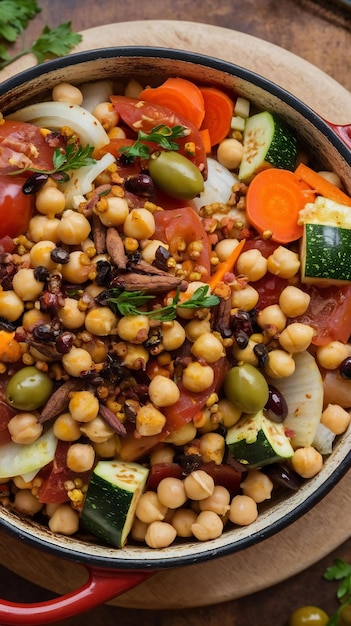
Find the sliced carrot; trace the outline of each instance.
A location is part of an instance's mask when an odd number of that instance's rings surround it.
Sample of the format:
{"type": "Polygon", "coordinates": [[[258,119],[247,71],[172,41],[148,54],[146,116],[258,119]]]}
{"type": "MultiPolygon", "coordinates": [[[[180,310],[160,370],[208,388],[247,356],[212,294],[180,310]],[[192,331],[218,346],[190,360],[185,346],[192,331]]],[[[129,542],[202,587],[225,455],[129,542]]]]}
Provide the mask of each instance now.
{"type": "Polygon", "coordinates": [[[193,83],[187,79],[170,77],[158,87],[145,89],[139,94],[139,99],[161,106],[171,109],[176,113],[187,119],[199,129],[201,127],[205,114],[204,101],[200,89],[193,83]]]}
{"type": "Polygon", "coordinates": [[[311,187],[317,194],[341,204],[348,206],[351,206],[351,197],[346,194],[332,183],[303,163],[300,163],[294,173],[303,181],[311,187]]]}
{"type": "Polygon", "coordinates": [[[298,223],[299,212],[303,209],[306,203],[315,201],[315,192],[294,173],[288,170],[269,168],[258,173],[249,185],[246,198],[246,211],[249,222],[263,237],[270,237],[273,241],[284,244],[299,239],[303,232],[303,226],[298,223]]]}
{"type": "Polygon", "coordinates": [[[209,281],[209,285],[212,291],[214,290],[217,285],[221,282],[226,274],[232,272],[234,268],[236,262],[239,257],[242,250],[247,240],[243,239],[239,243],[233,250],[227,259],[220,264],[213,275],[211,277],[209,281]]]}
{"type": "Polygon", "coordinates": [[[213,87],[204,87],[200,89],[204,100],[205,110],[205,116],[201,127],[208,129],[210,136],[212,147],[220,142],[228,135],[233,114],[234,108],[234,102],[225,92],[213,87]]]}
{"type": "Polygon", "coordinates": [[[209,130],[206,128],[200,130],[200,133],[203,143],[206,154],[209,154],[211,151],[211,142],[209,130]]]}

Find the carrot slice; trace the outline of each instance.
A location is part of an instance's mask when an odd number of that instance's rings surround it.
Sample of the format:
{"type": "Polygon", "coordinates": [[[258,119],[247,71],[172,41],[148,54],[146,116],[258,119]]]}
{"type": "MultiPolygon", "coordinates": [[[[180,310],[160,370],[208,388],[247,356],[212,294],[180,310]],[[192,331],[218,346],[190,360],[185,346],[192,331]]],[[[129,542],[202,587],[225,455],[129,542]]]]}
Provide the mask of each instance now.
{"type": "Polygon", "coordinates": [[[145,89],[139,94],[139,99],[161,106],[166,107],[185,118],[195,125],[198,130],[201,126],[205,114],[204,101],[200,89],[193,83],[187,79],[170,77],[158,87],[145,89]]]}
{"type": "Polygon", "coordinates": [[[211,151],[211,142],[210,135],[208,129],[202,129],[199,131],[201,136],[206,154],[209,154],[211,151]]]}
{"type": "Polygon", "coordinates": [[[301,162],[295,170],[295,174],[303,181],[307,184],[316,192],[320,195],[336,202],[347,206],[351,206],[351,198],[332,183],[316,172],[301,162]]]}
{"type": "Polygon", "coordinates": [[[204,100],[205,110],[205,116],[202,124],[202,128],[207,128],[209,132],[212,147],[220,142],[228,135],[233,114],[234,108],[234,102],[225,92],[213,87],[204,87],[200,89],[204,100]]]}
{"type": "Polygon", "coordinates": [[[214,290],[218,283],[222,281],[225,275],[226,274],[232,272],[236,262],[239,257],[242,250],[247,240],[243,239],[239,243],[233,250],[227,259],[220,264],[213,275],[211,277],[209,281],[209,285],[212,291],[214,290]]]}
{"type": "Polygon", "coordinates": [[[286,170],[273,168],[269,168],[258,173],[249,185],[246,200],[246,210],[248,219],[261,236],[270,237],[273,241],[283,244],[297,240],[302,236],[303,226],[298,224],[299,213],[304,207],[306,203],[315,201],[315,194],[308,185],[293,172],[286,170]]]}

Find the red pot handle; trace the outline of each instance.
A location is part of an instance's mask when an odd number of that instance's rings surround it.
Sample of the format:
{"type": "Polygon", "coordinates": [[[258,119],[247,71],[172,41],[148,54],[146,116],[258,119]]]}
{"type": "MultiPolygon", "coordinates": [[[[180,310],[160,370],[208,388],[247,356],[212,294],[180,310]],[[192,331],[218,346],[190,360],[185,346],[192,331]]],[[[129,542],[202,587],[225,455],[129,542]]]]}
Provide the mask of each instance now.
{"type": "Polygon", "coordinates": [[[140,584],[151,576],[156,571],[121,571],[87,567],[89,575],[88,581],[80,588],[66,595],[48,601],[30,604],[24,604],[0,600],[0,626],[10,625],[19,626],[23,625],[30,626],[46,625],[82,613],[102,604],[107,601],[140,584]]]}
{"type": "Polygon", "coordinates": [[[347,146],[347,147],[351,149],[351,125],[336,125],[329,122],[327,122],[328,124],[332,129],[347,146]]]}

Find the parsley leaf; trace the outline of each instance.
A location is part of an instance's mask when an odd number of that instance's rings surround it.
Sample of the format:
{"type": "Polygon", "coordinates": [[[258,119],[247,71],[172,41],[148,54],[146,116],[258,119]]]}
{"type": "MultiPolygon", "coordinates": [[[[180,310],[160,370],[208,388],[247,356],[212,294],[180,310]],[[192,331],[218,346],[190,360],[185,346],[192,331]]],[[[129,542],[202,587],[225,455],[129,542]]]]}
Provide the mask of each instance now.
{"type": "Polygon", "coordinates": [[[337,581],[341,581],[337,589],[336,595],[340,605],[338,609],[331,617],[328,622],[327,626],[338,626],[339,622],[339,618],[343,611],[345,610],[349,612],[351,604],[351,565],[346,562],[342,559],[339,558],[335,560],[333,565],[328,568],[324,574],[324,579],[331,581],[335,580],[337,581]]]}
{"type": "Polygon", "coordinates": [[[71,49],[81,41],[82,37],[81,35],[72,31],[71,26],[71,22],[65,22],[53,29],[48,26],[44,27],[38,39],[31,46],[30,50],[35,56],[39,64],[49,58],[64,56],[69,53],[71,49]]]}
{"type": "MultiPolygon", "coordinates": [[[[7,42],[14,43],[19,35],[27,28],[29,22],[37,13],[42,12],[35,0],[1,0],[0,5],[0,37],[7,42]]],[[[1,46],[1,57],[5,58],[3,51],[3,46],[1,46]]]]}
{"type": "Polygon", "coordinates": [[[175,139],[181,138],[186,136],[189,134],[189,130],[185,127],[178,125],[171,127],[161,124],[156,126],[148,133],[140,130],[135,143],[131,146],[127,146],[121,147],[119,151],[132,161],[133,161],[137,158],[148,159],[150,158],[151,151],[150,147],[142,142],[150,142],[158,144],[159,147],[165,150],[178,150],[179,146],[175,139]]]}
{"type": "Polygon", "coordinates": [[[84,147],[78,144],[72,143],[74,144],[68,144],[65,151],[61,150],[60,148],[56,148],[53,155],[53,168],[49,170],[45,170],[33,167],[29,167],[15,170],[9,173],[9,175],[17,175],[26,172],[30,172],[51,175],[61,172],[66,172],[70,170],[80,169],[82,167],[95,164],[96,160],[92,156],[94,149],[94,147],[88,144],[84,147]]]}
{"type": "Polygon", "coordinates": [[[137,307],[143,306],[149,301],[156,297],[152,295],[149,295],[142,291],[129,292],[116,289],[110,291],[107,301],[111,308],[122,315],[145,315],[157,320],[164,321],[171,321],[175,319],[177,315],[177,308],[207,308],[215,306],[221,301],[217,296],[211,295],[207,295],[209,288],[208,284],[198,288],[191,297],[190,299],[184,302],[179,302],[179,289],[176,293],[172,303],[164,307],[156,308],[150,311],[140,311],[137,307]]]}

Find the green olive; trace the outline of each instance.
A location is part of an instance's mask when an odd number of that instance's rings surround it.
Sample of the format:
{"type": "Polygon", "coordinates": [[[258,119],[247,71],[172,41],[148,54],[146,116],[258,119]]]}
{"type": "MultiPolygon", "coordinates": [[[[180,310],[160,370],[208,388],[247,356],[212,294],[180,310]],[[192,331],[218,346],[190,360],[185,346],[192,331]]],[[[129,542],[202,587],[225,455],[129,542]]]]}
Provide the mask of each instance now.
{"type": "Polygon", "coordinates": [[[345,605],[341,607],[339,612],[338,619],[338,623],[337,621],[338,626],[351,626],[351,604],[345,604],[345,605]]]}
{"type": "Polygon", "coordinates": [[[53,384],[50,378],[43,372],[32,366],[27,366],[17,371],[10,379],[6,388],[6,400],[9,405],[17,409],[24,411],[29,411],[34,410],[45,404],[52,392],[53,384]]]}
{"type": "Polygon", "coordinates": [[[298,608],[294,611],[290,617],[289,626],[306,626],[310,625],[317,626],[324,626],[328,623],[329,619],[328,615],[321,609],[317,607],[313,606],[306,606],[298,608]]]}
{"type": "Polygon", "coordinates": [[[174,151],[161,151],[153,154],[149,162],[149,173],[155,184],[163,191],[175,198],[185,200],[193,199],[203,191],[204,187],[204,180],[198,168],[188,159],[184,156],[174,151]]]}
{"type": "Polygon", "coordinates": [[[245,413],[255,413],[263,408],[267,403],[269,396],[269,388],[266,380],[260,371],[251,364],[245,363],[245,364],[232,367],[226,374],[224,382],[224,393],[227,399],[245,413]]]}

